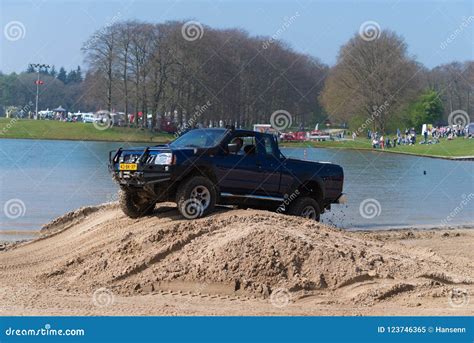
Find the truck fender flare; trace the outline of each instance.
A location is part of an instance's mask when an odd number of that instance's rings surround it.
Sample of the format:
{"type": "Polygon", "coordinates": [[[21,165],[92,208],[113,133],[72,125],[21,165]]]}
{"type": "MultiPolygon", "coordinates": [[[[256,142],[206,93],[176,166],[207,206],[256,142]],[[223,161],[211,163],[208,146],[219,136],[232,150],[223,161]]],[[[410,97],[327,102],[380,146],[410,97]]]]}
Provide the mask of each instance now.
{"type": "Polygon", "coordinates": [[[189,163],[185,168],[185,173],[184,173],[180,176],[178,180],[181,181],[187,178],[192,175],[199,175],[207,177],[215,184],[216,189],[218,189],[217,178],[213,168],[212,164],[195,164],[189,163]]]}
{"type": "Polygon", "coordinates": [[[318,176],[314,176],[310,178],[306,178],[301,181],[299,180],[295,181],[291,188],[295,192],[296,190],[300,190],[308,184],[316,184],[318,188],[318,189],[321,193],[321,200],[325,200],[325,189],[323,180],[318,176]]]}

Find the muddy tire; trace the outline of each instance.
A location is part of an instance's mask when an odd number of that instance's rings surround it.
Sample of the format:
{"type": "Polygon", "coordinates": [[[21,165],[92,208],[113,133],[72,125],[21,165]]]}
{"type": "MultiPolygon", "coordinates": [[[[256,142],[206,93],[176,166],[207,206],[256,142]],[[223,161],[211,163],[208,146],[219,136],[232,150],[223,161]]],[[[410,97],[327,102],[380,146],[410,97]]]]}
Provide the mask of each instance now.
{"type": "Polygon", "coordinates": [[[139,193],[121,189],[119,192],[119,200],[120,206],[122,210],[128,217],[133,218],[137,218],[149,215],[154,211],[155,205],[156,203],[149,200],[141,197],[140,197],[139,193]]]}
{"type": "Polygon", "coordinates": [[[178,188],[176,198],[177,207],[182,216],[188,219],[196,219],[207,215],[214,209],[217,196],[216,188],[211,180],[202,176],[193,176],[182,183],[178,188]]]}
{"type": "Polygon", "coordinates": [[[320,208],[316,200],[310,197],[305,196],[299,197],[293,201],[290,205],[288,212],[289,215],[298,216],[319,221],[321,212],[320,208]]]}

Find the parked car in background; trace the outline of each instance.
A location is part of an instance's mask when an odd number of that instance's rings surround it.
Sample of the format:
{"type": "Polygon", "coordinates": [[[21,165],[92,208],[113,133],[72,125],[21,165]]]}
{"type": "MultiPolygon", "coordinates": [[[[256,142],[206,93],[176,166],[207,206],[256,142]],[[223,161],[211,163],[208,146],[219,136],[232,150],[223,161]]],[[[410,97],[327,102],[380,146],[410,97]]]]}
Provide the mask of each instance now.
{"type": "Polygon", "coordinates": [[[96,114],[90,113],[83,113],[82,116],[82,121],[85,123],[93,123],[98,121],[98,118],[94,115],[96,114]]]}

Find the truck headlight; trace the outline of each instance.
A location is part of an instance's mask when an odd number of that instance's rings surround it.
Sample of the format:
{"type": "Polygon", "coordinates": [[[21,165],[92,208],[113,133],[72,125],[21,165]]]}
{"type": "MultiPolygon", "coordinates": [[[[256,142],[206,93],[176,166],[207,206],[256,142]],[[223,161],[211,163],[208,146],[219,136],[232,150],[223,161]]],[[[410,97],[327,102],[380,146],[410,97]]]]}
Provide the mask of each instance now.
{"type": "Polygon", "coordinates": [[[161,153],[156,155],[154,163],[156,164],[154,165],[171,165],[173,161],[173,158],[172,153],[161,153]]]}

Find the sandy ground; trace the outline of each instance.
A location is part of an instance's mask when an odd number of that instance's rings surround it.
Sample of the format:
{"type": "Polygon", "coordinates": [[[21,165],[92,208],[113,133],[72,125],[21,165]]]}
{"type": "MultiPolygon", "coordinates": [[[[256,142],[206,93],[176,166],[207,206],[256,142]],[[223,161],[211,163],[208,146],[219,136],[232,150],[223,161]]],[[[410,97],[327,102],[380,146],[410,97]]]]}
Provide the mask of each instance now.
{"type": "Polygon", "coordinates": [[[153,215],[136,220],[125,217],[115,203],[77,210],[57,219],[44,227],[42,237],[32,242],[3,246],[0,252],[0,315],[474,315],[474,229],[410,230],[367,232],[347,232],[303,219],[255,210],[220,210],[208,217],[192,221],[182,220],[175,208],[164,205],[158,206],[153,215]]]}

